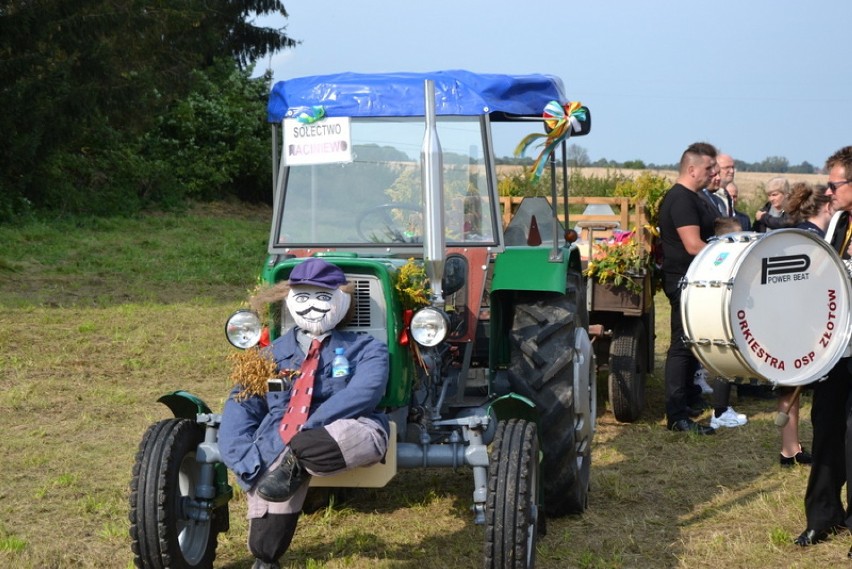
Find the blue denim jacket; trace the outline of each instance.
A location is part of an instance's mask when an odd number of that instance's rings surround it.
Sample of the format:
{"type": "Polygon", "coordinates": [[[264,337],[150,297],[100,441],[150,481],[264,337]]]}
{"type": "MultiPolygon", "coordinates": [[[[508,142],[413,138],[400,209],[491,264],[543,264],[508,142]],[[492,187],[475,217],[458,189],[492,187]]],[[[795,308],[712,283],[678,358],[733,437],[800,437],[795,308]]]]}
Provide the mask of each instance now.
{"type": "MultiPolygon", "coordinates": [[[[387,346],[369,335],[333,330],[322,346],[319,366],[315,381],[310,413],[303,429],[322,427],[340,419],[369,417],[379,422],[389,432],[388,417],[376,407],[386,391],[389,364],[387,346]],[[341,378],[332,378],[331,363],[337,347],[343,347],[350,364],[350,376],[341,378]]],[[[254,395],[238,402],[233,398],[241,391],[238,385],[231,392],[225,404],[219,434],[219,448],[224,464],[234,472],[241,487],[248,489],[285,448],[278,432],[278,427],[290,398],[290,391],[270,392],[263,396],[254,395]]],[[[269,349],[279,369],[299,369],[305,357],[296,340],[295,329],[275,340],[269,349]]]]}

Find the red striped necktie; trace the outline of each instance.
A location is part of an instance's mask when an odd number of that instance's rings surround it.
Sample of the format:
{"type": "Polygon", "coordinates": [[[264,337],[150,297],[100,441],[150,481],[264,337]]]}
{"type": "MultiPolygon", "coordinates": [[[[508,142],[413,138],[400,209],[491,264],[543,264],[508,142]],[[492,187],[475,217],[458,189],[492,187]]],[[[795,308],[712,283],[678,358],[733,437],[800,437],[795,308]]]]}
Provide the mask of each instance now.
{"type": "Polygon", "coordinates": [[[284,443],[288,444],[293,437],[307,420],[313,392],[315,374],[318,368],[321,343],[319,339],[314,339],[300,369],[300,374],[293,385],[288,406],[279,425],[279,433],[284,443]]]}

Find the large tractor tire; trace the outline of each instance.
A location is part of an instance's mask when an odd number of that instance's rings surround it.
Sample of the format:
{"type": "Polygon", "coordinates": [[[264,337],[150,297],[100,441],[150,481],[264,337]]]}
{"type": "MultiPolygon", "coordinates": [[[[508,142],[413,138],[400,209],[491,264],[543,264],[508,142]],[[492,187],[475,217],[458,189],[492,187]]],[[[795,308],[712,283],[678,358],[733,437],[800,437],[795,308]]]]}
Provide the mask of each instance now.
{"type": "Polygon", "coordinates": [[[646,344],[646,331],[641,318],[625,318],[614,325],[609,352],[609,397],[615,417],[618,421],[629,423],[636,421],[640,416],[644,406],[647,359],[644,349],[646,344]]]}
{"type": "Polygon", "coordinates": [[[135,565],[141,569],[200,569],[212,567],[216,552],[218,531],[228,514],[226,506],[220,507],[209,520],[197,522],[188,515],[191,500],[195,498],[195,489],[199,474],[199,464],[195,459],[197,446],[204,440],[204,427],[189,419],[168,419],[150,426],[140,444],[133,470],[130,499],[130,536],[135,565]]]}
{"type": "MultiPolygon", "coordinates": [[[[552,516],[582,513],[587,505],[590,475],[591,447],[594,427],[588,403],[575,396],[574,383],[574,361],[577,356],[576,332],[580,320],[572,298],[562,295],[543,295],[539,293],[535,298],[521,297],[516,304],[510,337],[512,353],[508,377],[513,391],[534,401],[541,418],[539,428],[544,457],[542,462],[544,502],[547,513],[552,516]]],[[[582,357],[593,358],[591,352],[582,357]]],[[[588,395],[589,387],[584,392],[588,395]]]]}
{"type": "Polygon", "coordinates": [[[534,566],[539,518],[537,502],[539,474],[539,447],[535,424],[524,420],[512,419],[498,423],[489,458],[488,481],[486,504],[486,515],[484,559],[484,569],[530,569],[534,566]]]}

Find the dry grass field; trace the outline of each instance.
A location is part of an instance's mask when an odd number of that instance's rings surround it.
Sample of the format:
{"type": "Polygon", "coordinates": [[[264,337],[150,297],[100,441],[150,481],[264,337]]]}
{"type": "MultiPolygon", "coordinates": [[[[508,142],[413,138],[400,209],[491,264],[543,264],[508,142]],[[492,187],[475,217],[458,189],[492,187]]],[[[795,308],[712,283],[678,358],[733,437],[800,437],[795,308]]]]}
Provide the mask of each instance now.
{"type": "MultiPolygon", "coordinates": [[[[247,214],[224,207],[141,219],[0,228],[0,421],[0,567],[33,569],[132,568],[128,529],[128,487],[136,448],[147,426],[170,415],[155,399],[175,389],[188,389],[219,410],[228,389],[228,347],[223,334],[223,320],[242,303],[262,262],[269,217],[262,207],[247,214]]],[[[594,447],[589,510],[583,515],[548,520],[548,533],[539,542],[537,567],[544,569],[729,569],[775,567],[823,568],[843,565],[852,539],[844,535],[803,551],[790,542],[805,525],[802,499],[809,468],[778,466],[779,433],[773,422],[775,401],[733,398],[736,409],[749,415],[749,425],[704,438],[669,432],[664,427],[661,369],[667,343],[668,304],[657,295],[656,374],[648,379],[648,401],[642,417],[633,424],[619,424],[607,408],[604,369],[598,385],[599,416],[594,447]]],[[[304,515],[292,547],[281,561],[285,568],[430,569],[481,567],[483,530],[471,521],[471,475],[466,469],[404,470],[385,489],[353,492],[345,500],[304,515]]],[[[246,548],[245,499],[239,492],[231,504],[231,531],[221,537],[215,568],[248,569],[252,562],[246,548]]],[[[800,436],[807,447],[810,440],[810,397],[804,397],[800,436]]]]}
{"type": "MultiPolygon", "coordinates": [[[[754,172],[737,172],[734,180],[740,189],[741,201],[750,204],[762,204],[766,201],[764,190],[766,182],[772,178],[781,174],[754,172]]],[[[820,174],[782,174],[792,184],[798,182],[806,182],[811,184],[824,183],[828,180],[826,175],[820,174]]],[[[606,168],[579,168],[584,176],[592,176],[605,177],[608,171],[606,168]]],[[[665,177],[673,182],[677,177],[677,172],[673,170],[654,170],[653,173],[665,177]]],[[[617,171],[621,174],[634,177],[644,171],[638,170],[619,169],[617,171]]],[[[611,172],[616,170],[609,170],[611,172]]]]}

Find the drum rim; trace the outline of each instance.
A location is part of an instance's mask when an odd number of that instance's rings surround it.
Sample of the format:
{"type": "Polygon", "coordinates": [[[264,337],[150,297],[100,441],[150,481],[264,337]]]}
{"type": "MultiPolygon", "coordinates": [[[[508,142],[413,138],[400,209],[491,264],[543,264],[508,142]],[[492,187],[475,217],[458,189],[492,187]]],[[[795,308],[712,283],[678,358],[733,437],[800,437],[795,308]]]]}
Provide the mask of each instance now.
{"type": "MultiPolygon", "coordinates": [[[[708,242],[708,246],[702,249],[693,260],[684,277],[685,281],[682,288],[680,303],[681,319],[686,339],[692,338],[687,311],[686,293],[689,289],[689,277],[694,275],[697,270],[699,258],[710,255],[711,244],[721,243],[724,238],[746,238],[747,245],[738,252],[738,256],[727,274],[732,278],[736,275],[752,248],[767,238],[787,234],[805,235],[808,239],[829,252],[828,256],[844,277],[841,282],[846,294],[847,306],[852,310],[852,281],[846,267],[841,258],[829,243],[812,232],[797,228],[782,228],[765,233],[749,232],[734,232],[723,235],[708,242]]],[[[775,385],[788,386],[805,385],[820,380],[842,359],[852,339],[852,316],[847,314],[845,327],[838,338],[831,344],[837,347],[831,357],[825,359],[819,371],[804,382],[801,378],[788,381],[781,381],[765,377],[756,372],[751,362],[744,357],[739,346],[735,344],[731,349],[731,354],[744,370],[748,370],[753,375],[730,377],[718,373],[713,362],[706,358],[707,354],[696,348],[694,343],[690,343],[691,351],[704,367],[721,377],[731,380],[747,380],[754,379],[775,385]]],[[[723,295],[723,316],[721,324],[729,338],[734,338],[732,322],[729,311],[733,289],[726,286],[723,295]]]]}

